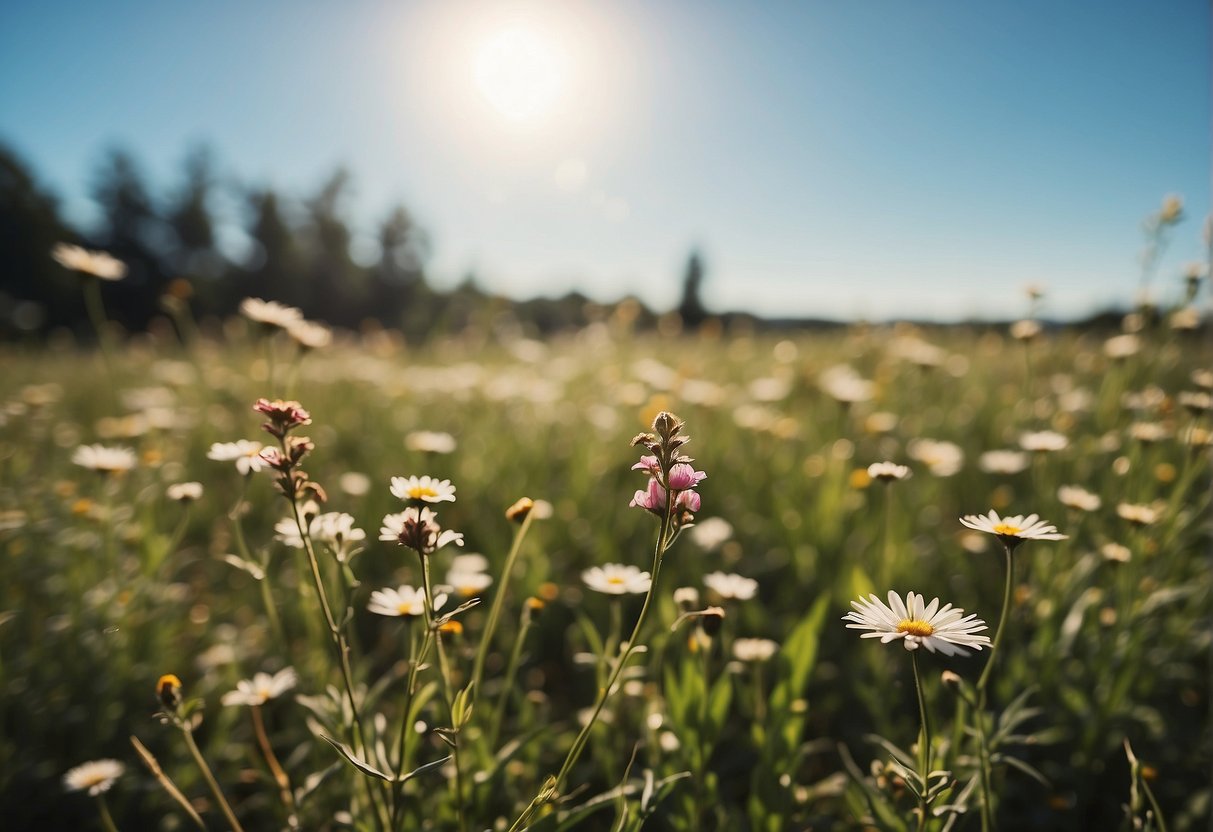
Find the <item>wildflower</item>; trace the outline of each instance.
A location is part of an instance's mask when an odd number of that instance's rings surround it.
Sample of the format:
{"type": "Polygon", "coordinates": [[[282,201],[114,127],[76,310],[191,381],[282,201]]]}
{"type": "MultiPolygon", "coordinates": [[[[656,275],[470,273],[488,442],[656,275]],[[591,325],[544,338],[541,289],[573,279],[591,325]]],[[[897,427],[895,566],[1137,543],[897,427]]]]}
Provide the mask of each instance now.
{"type": "Polygon", "coordinates": [[[1213,397],[1208,393],[1201,391],[1182,391],[1177,395],[1178,403],[1195,415],[1199,415],[1201,412],[1213,410],[1213,397]]]}
{"type": "Polygon", "coordinates": [[[882,644],[901,639],[906,650],[913,651],[924,645],[932,652],[965,656],[969,647],[979,650],[990,644],[989,636],[978,634],[988,626],[974,614],[964,617],[964,611],[947,604],[940,608],[938,597],[925,606],[923,596],[913,592],[908,593],[905,604],[897,593],[891,590],[887,594],[888,606],[874,595],[851,602],[855,610],[843,617],[849,629],[868,630],[860,638],[881,638],[882,644]]]}
{"type": "Polygon", "coordinates": [[[1021,434],[1019,442],[1024,450],[1034,452],[1046,452],[1064,450],[1068,445],[1068,441],[1065,436],[1054,431],[1047,431],[1027,432],[1021,434]]]}
{"type": "Polygon", "coordinates": [[[69,770],[63,777],[63,782],[66,789],[70,791],[87,791],[90,796],[97,796],[109,790],[117,779],[124,773],[126,767],[120,762],[113,759],[101,759],[84,763],[69,770]]]}
{"type": "Polygon", "coordinates": [[[305,349],[321,349],[330,345],[333,337],[332,332],[329,328],[321,324],[300,319],[286,324],[285,328],[289,336],[301,347],[305,349]]]}
{"type": "Polygon", "coordinates": [[[1170,194],[1165,197],[1161,208],[1158,217],[1159,222],[1163,224],[1173,224],[1178,222],[1182,218],[1183,212],[1183,200],[1180,195],[1170,194]]]}
{"type": "Polygon", "coordinates": [[[98,444],[84,446],[79,446],[73,454],[72,461],[76,465],[108,475],[119,474],[127,471],[135,467],[137,459],[133,450],[123,447],[109,447],[98,444]]]}
{"type": "MultiPolygon", "coordinates": [[[[395,589],[389,588],[373,591],[367,608],[371,612],[381,615],[394,617],[405,616],[421,616],[425,610],[425,593],[423,588],[414,588],[404,584],[395,589]]],[[[434,610],[441,608],[446,599],[445,595],[440,594],[434,598],[434,610]]]]}
{"type": "Polygon", "coordinates": [[[1117,515],[1135,525],[1141,526],[1152,525],[1159,519],[1160,513],[1157,509],[1151,506],[1122,502],[1117,505],[1117,515]]]}
{"type": "Polygon", "coordinates": [[[651,582],[649,572],[643,572],[634,565],[608,564],[601,567],[592,567],[582,572],[582,579],[588,588],[601,593],[617,595],[630,594],[642,594],[648,592],[651,582]]]}
{"type": "Polygon", "coordinates": [[[704,584],[722,598],[726,600],[749,600],[753,598],[758,588],[758,581],[735,574],[728,574],[718,571],[709,574],[704,577],[704,584]]]}
{"type": "Polygon", "coordinates": [[[1029,319],[1024,319],[1012,323],[1009,329],[1009,333],[1014,340],[1029,341],[1036,337],[1041,333],[1042,329],[1041,325],[1037,321],[1029,319]]]}
{"type": "Polygon", "coordinates": [[[518,523],[522,523],[535,507],[535,503],[531,498],[523,497],[518,500],[507,509],[505,513],[507,520],[518,523]]]}
{"type": "Polygon", "coordinates": [[[697,487],[707,476],[703,471],[695,471],[691,465],[686,463],[676,463],[670,467],[668,477],[669,489],[676,491],[683,491],[697,487]]]}
{"type": "Polygon", "coordinates": [[[239,309],[240,313],[253,322],[261,324],[269,328],[278,328],[287,329],[303,320],[302,312],[298,308],[286,306],[275,301],[266,301],[259,298],[245,298],[241,303],[239,309]]]}
{"type": "Polygon", "coordinates": [[[254,411],[264,414],[268,417],[268,421],[262,425],[263,429],[280,440],[292,429],[311,424],[311,416],[298,401],[260,398],[253,406],[254,411]]]}
{"type": "Polygon", "coordinates": [[[1167,428],[1161,424],[1154,422],[1135,422],[1129,426],[1128,432],[1130,437],[1145,444],[1150,444],[1161,441],[1169,436],[1167,428]]]}
{"type": "Polygon", "coordinates": [[[865,402],[874,398],[876,387],[873,382],[860,377],[852,367],[841,365],[826,370],[820,376],[818,382],[823,391],[840,403],[848,405],[865,402]]]}
{"type": "Polygon", "coordinates": [[[1101,547],[1100,551],[1105,560],[1113,562],[1125,563],[1131,561],[1131,551],[1128,547],[1118,543],[1110,542],[1105,544],[1101,547]]]}
{"type": "Polygon", "coordinates": [[[454,502],[456,489],[449,480],[439,480],[433,477],[427,476],[417,477],[391,477],[391,493],[399,499],[435,503],[447,501],[454,502]]]}
{"type": "Polygon", "coordinates": [[[453,568],[447,575],[446,581],[460,597],[469,598],[474,596],[486,589],[494,582],[492,576],[482,571],[460,571],[453,568]]]}
{"type": "Polygon", "coordinates": [[[1079,486],[1073,485],[1061,485],[1058,490],[1058,499],[1065,507],[1088,512],[1092,512],[1098,510],[1103,505],[1100,497],[1079,486]]]}
{"type": "Polygon", "coordinates": [[[778,648],[778,644],[772,640],[760,638],[738,638],[733,645],[733,654],[739,660],[745,662],[759,663],[767,661],[774,655],[778,648]]]}
{"type": "Polygon", "coordinates": [[[197,482],[185,482],[169,485],[166,490],[166,495],[169,499],[183,503],[188,503],[200,499],[203,493],[203,487],[201,483],[197,482]]]}
{"type": "Polygon", "coordinates": [[[181,694],[182,682],[175,674],[165,674],[158,679],[156,687],[157,695],[161,702],[166,708],[175,709],[181,704],[181,694]]]}
{"type": "Polygon", "coordinates": [[[871,479],[888,483],[897,480],[908,479],[912,474],[911,470],[906,466],[884,461],[885,462],[874,463],[868,466],[867,473],[871,479]]]}
{"type": "Polygon", "coordinates": [[[684,586],[675,590],[673,594],[673,599],[676,605],[682,608],[690,609],[698,606],[700,595],[698,589],[688,586],[684,586]]]}
{"type": "Polygon", "coordinates": [[[415,431],[405,435],[405,445],[408,450],[440,454],[451,454],[456,448],[456,440],[449,433],[429,431],[415,431]]]}
{"type": "Polygon", "coordinates": [[[261,470],[266,464],[260,455],[263,446],[259,441],[242,439],[232,443],[213,443],[207,455],[209,459],[220,461],[234,461],[240,474],[245,475],[261,470]]]}
{"type": "Polygon", "coordinates": [[[299,678],[293,668],[288,667],[272,675],[262,672],[256,673],[251,680],[242,680],[237,683],[237,689],[224,694],[221,700],[223,706],[235,706],[239,705],[258,706],[281,695],[296,686],[299,678]]]}
{"type": "Polygon", "coordinates": [[[1200,328],[1201,318],[1200,313],[1196,307],[1192,306],[1186,306],[1171,313],[1168,323],[1171,329],[1178,331],[1191,331],[1200,328]]]}
{"type": "Polygon", "coordinates": [[[712,551],[730,539],[733,533],[733,527],[725,519],[717,517],[711,517],[697,523],[689,532],[693,541],[701,548],[707,551],[712,551]]]}
{"type": "Polygon", "coordinates": [[[464,573],[473,572],[487,572],[489,564],[488,560],[484,555],[477,553],[457,554],[452,560],[450,570],[452,572],[464,573]]]}
{"type": "Polygon", "coordinates": [[[1043,521],[1035,514],[1026,516],[1019,515],[1002,518],[992,509],[987,516],[973,515],[962,517],[959,521],[967,527],[979,531],[997,535],[1006,547],[1013,549],[1026,540],[1059,540],[1068,539],[1067,535],[1058,533],[1054,526],[1043,521]]]}
{"type": "Polygon", "coordinates": [[[911,440],[907,448],[908,455],[912,458],[927,465],[929,472],[933,475],[939,477],[949,477],[958,473],[963,464],[964,454],[961,448],[955,443],[924,438],[911,440]]]}
{"type": "Polygon", "coordinates": [[[1137,335],[1130,333],[1111,337],[1104,343],[1104,353],[1113,360],[1121,360],[1137,354],[1141,348],[1141,340],[1137,335]]]}
{"type": "Polygon", "coordinates": [[[981,469],[987,473],[1012,474],[1018,473],[1026,469],[1028,465],[1028,459],[1025,453],[1011,450],[992,450],[984,453],[979,457],[978,464],[981,469]]]}
{"type": "Polygon", "coordinates": [[[79,246],[60,242],[52,250],[52,257],[63,267],[80,273],[111,281],[120,280],[126,276],[127,270],[126,264],[104,252],[87,250],[79,246]]]}
{"type": "Polygon", "coordinates": [[[424,557],[451,543],[463,546],[463,535],[450,530],[443,530],[437,522],[435,513],[428,508],[408,507],[401,513],[385,515],[379,539],[383,541],[394,541],[413,549],[424,557]]]}
{"type": "Polygon", "coordinates": [[[653,420],[653,433],[641,433],[632,440],[632,446],[641,445],[648,451],[631,469],[644,471],[650,477],[646,489],[636,491],[629,506],[642,508],[662,517],[670,513],[675,531],[694,522],[694,514],[701,509],[701,497],[694,489],[707,476],[704,472],[695,470],[691,464],[693,460],[680,450],[690,439],[681,433],[684,423],[671,413],[662,410],[653,420]]]}
{"type": "Polygon", "coordinates": [[[339,486],[343,492],[348,495],[357,497],[366,495],[369,491],[371,486],[371,480],[367,475],[360,472],[349,471],[340,475],[339,480],[339,486]]]}
{"type": "MultiPolygon", "coordinates": [[[[355,519],[347,513],[331,512],[320,514],[315,503],[310,501],[301,507],[300,515],[312,540],[325,545],[331,550],[339,563],[345,563],[361,550],[353,547],[366,539],[365,531],[354,526],[355,519]]],[[[275,526],[275,539],[292,548],[304,548],[303,539],[299,531],[299,525],[294,518],[288,517],[279,521],[275,526]]]]}
{"type": "Polygon", "coordinates": [[[1207,390],[1213,390],[1213,370],[1199,368],[1192,371],[1191,378],[1194,384],[1207,390]]]}

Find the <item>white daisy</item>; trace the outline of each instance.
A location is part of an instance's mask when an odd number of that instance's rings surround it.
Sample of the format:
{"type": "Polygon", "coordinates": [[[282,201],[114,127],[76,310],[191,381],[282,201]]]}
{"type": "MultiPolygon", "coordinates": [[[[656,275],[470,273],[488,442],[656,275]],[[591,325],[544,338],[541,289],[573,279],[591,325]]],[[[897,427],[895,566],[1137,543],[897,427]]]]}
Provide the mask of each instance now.
{"type": "Polygon", "coordinates": [[[329,328],[321,324],[301,319],[287,324],[285,328],[289,336],[304,349],[320,349],[330,345],[333,337],[332,332],[329,328]]]}
{"type": "Polygon", "coordinates": [[[908,479],[912,474],[911,470],[907,466],[899,465],[889,461],[874,463],[868,466],[867,471],[868,475],[874,480],[879,480],[885,482],[908,479]]]}
{"type": "Polygon", "coordinates": [[[109,447],[98,444],[77,447],[72,457],[72,462],[77,465],[106,474],[115,474],[127,471],[135,467],[137,459],[133,450],[123,447],[109,447]]]}
{"type": "Polygon", "coordinates": [[[456,439],[448,433],[422,430],[409,433],[405,438],[405,445],[408,450],[440,454],[450,454],[456,449],[456,439]]]}
{"type": "Polygon", "coordinates": [[[705,585],[725,600],[751,600],[755,595],[758,588],[758,581],[736,574],[728,574],[718,571],[706,575],[703,580],[705,585]]]}
{"type": "Polygon", "coordinates": [[[1133,524],[1142,526],[1154,524],[1159,518],[1160,512],[1152,506],[1121,502],[1117,506],[1117,515],[1133,524]]]}
{"type": "Polygon", "coordinates": [[[234,461],[239,472],[244,475],[259,471],[267,464],[260,455],[263,445],[258,441],[241,439],[236,442],[226,443],[213,443],[207,455],[209,459],[220,461],[234,461]]]}
{"type": "Polygon", "coordinates": [[[955,475],[963,467],[964,455],[963,451],[959,446],[951,442],[923,438],[911,440],[907,448],[907,452],[910,457],[925,464],[932,475],[939,477],[949,477],[955,475]]]}
{"type": "Polygon", "coordinates": [[[56,245],[52,251],[52,257],[65,268],[106,280],[115,281],[126,277],[127,271],[126,264],[104,252],[90,251],[75,245],[61,243],[56,245]]]}
{"type": "Polygon", "coordinates": [[[298,308],[286,306],[275,301],[266,301],[259,298],[245,298],[241,303],[239,309],[240,313],[250,320],[271,327],[277,327],[285,329],[297,324],[303,320],[303,314],[298,308]]]}
{"type": "MultiPolygon", "coordinates": [[[[425,593],[423,588],[415,588],[405,585],[395,588],[386,588],[372,592],[367,609],[376,614],[393,617],[423,615],[425,607],[425,593]]],[[[435,609],[440,609],[446,599],[445,595],[437,595],[434,600],[435,609]]]]}
{"type": "Polygon", "coordinates": [[[455,555],[451,561],[450,572],[455,573],[473,573],[486,572],[489,567],[489,561],[484,555],[477,553],[465,553],[455,555]]]}
{"type": "Polygon", "coordinates": [[[772,640],[759,638],[738,638],[733,645],[733,654],[739,660],[745,662],[764,662],[770,659],[778,649],[778,644],[772,640]]]}
{"type": "Polygon", "coordinates": [[[1027,432],[1021,434],[1019,441],[1022,448],[1027,451],[1038,452],[1047,452],[1064,450],[1068,445],[1068,439],[1063,435],[1054,431],[1046,430],[1045,431],[1027,432]]]}
{"type": "Polygon", "coordinates": [[[288,667],[272,675],[262,672],[257,673],[251,680],[242,680],[237,683],[237,689],[224,694],[220,702],[225,706],[235,706],[239,705],[258,706],[281,695],[296,686],[299,678],[293,668],[288,667]]]}
{"type": "Polygon", "coordinates": [[[1005,546],[1013,548],[1026,540],[1059,540],[1068,539],[1067,535],[1058,533],[1056,527],[1043,521],[1035,514],[1026,516],[1019,515],[1000,518],[996,511],[991,510],[988,515],[971,515],[960,518],[960,522],[968,528],[998,536],[1005,546]]]}
{"type": "Polygon", "coordinates": [[[1028,458],[1025,453],[1017,451],[1000,449],[985,452],[979,457],[978,466],[987,473],[1010,474],[1018,473],[1026,469],[1028,465],[1028,458]]]}
{"type": "Polygon", "coordinates": [[[446,581],[460,597],[469,598],[477,595],[490,586],[493,582],[492,576],[482,571],[460,571],[453,569],[447,574],[446,581]]]}
{"type": "Polygon", "coordinates": [[[1058,490],[1058,499],[1066,507],[1088,512],[1096,511],[1102,506],[1102,499],[1098,496],[1077,485],[1061,485],[1058,490]]]}
{"type": "Polygon", "coordinates": [[[391,493],[398,498],[404,500],[415,500],[431,503],[446,502],[454,502],[456,489],[449,480],[442,480],[429,476],[411,477],[392,477],[391,482],[391,493]]]}
{"type": "Polygon", "coordinates": [[[650,589],[651,581],[649,572],[643,572],[635,565],[607,564],[601,567],[592,567],[582,572],[582,581],[591,589],[601,593],[617,595],[646,593],[650,589]]]}
{"type": "Polygon", "coordinates": [[[896,592],[889,590],[887,606],[874,594],[851,603],[855,610],[842,618],[848,622],[847,628],[871,631],[861,634],[861,638],[880,638],[883,644],[902,638],[905,650],[916,650],[922,645],[932,652],[965,656],[969,647],[979,650],[990,644],[989,636],[978,634],[987,628],[986,623],[972,614],[964,617],[964,611],[949,604],[940,607],[938,597],[925,606],[923,596],[913,592],[908,593],[905,604],[896,592]]]}
{"type": "Polygon", "coordinates": [[[184,482],[170,485],[166,488],[166,495],[169,499],[185,503],[195,501],[201,498],[203,493],[203,487],[201,483],[197,482],[184,482]]]}
{"type": "Polygon", "coordinates": [[[1022,319],[1010,324],[1009,333],[1013,339],[1024,341],[1030,341],[1041,333],[1042,329],[1041,324],[1035,320],[1027,319],[1022,319]]]}
{"type": "Polygon", "coordinates": [[[68,771],[63,778],[64,787],[71,791],[81,791],[86,790],[90,796],[97,796],[109,790],[115,781],[124,773],[125,767],[121,762],[113,759],[102,759],[84,763],[68,771]]]}

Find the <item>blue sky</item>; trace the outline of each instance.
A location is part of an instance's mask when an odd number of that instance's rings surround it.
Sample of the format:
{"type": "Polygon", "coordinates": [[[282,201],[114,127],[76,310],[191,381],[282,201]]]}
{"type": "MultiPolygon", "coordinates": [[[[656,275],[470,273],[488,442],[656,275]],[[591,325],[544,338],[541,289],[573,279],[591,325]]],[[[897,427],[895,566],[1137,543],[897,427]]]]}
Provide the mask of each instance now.
{"type": "MultiPolygon", "coordinates": [[[[578,289],[605,301],[633,291],[660,308],[675,303],[682,264],[693,245],[703,249],[709,268],[703,296],[711,309],[742,308],[769,314],[1006,318],[1023,310],[1025,283],[1047,286],[1046,313],[1068,317],[1133,299],[1143,219],[1171,192],[1184,196],[1188,219],[1175,230],[1156,288],[1175,293],[1182,264],[1202,258],[1201,228],[1210,209],[1210,10],[1205,0],[1155,2],[1002,0],[729,3],[695,0],[588,2],[340,2],[68,2],[0,5],[0,139],[18,149],[81,225],[92,220],[88,181],[105,148],[119,144],[134,152],[159,188],[172,187],[189,146],[207,141],[232,179],[306,196],[341,163],[356,177],[350,213],[364,236],[397,200],[408,206],[434,238],[433,280],[448,285],[474,269],[485,287],[522,297],[578,289]],[[502,113],[474,69],[499,33],[522,29],[541,45],[557,88],[540,114],[519,122],[502,113]]],[[[230,246],[242,243],[231,214],[230,246]]]]}

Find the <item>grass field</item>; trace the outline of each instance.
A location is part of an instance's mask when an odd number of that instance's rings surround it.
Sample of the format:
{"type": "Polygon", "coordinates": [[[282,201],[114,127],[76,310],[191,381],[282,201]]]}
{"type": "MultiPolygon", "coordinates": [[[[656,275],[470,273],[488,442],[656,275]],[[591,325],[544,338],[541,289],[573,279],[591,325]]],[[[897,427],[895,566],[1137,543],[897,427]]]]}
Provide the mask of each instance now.
{"type": "Polygon", "coordinates": [[[1205,829],[1210,815],[1210,352],[1206,336],[1150,324],[1130,335],[1048,331],[1024,341],[994,330],[857,327],[822,335],[635,336],[618,320],[544,343],[497,331],[410,348],[379,332],[308,353],[236,320],[208,339],[148,335],[103,352],[6,346],[0,361],[0,824],[9,829],[493,829],[818,830],[841,829],[1205,829]],[[988,641],[965,657],[904,648],[931,635],[912,610],[887,644],[845,627],[852,600],[893,591],[940,599],[986,621],[988,641]],[[277,445],[253,406],[260,398],[297,400],[311,417],[285,435],[310,437],[303,482],[285,499],[272,467],[244,475],[211,446],[246,439],[277,445]],[[379,536],[387,514],[427,531],[414,503],[390,493],[393,476],[450,479],[457,499],[424,504],[465,541],[428,553],[379,536]],[[1066,539],[1026,539],[967,529],[959,519],[989,512],[1041,516],[1066,539]],[[677,513],[628,506],[647,479],[702,499],[692,526],[676,536],[677,513]],[[656,438],[657,467],[631,470],[646,449],[628,444],[665,410],[685,421],[686,446],[656,438]],[[355,528],[291,517],[310,482],[324,489],[322,512],[348,513],[355,528]],[[657,580],[589,581],[624,594],[595,591],[582,573],[607,564],[633,565],[657,580]],[[105,770],[69,791],[63,776],[76,765],[108,758],[124,767],[107,792],[105,770]],[[703,483],[677,489],[666,452],[690,454],[703,483]],[[371,611],[372,591],[429,585],[414,600],[378,595],[401,616],[371,611]],[[884,460],[909,466],[909,479],[872,477],[867,468],[884,460]],[[94,443],[134,452],[109,463],[78,454],[94,443]],[[200,482],[200,499],[172,499],[166,488],[200,482]],[[237,684],[292,668],[274,687],[237,684]],[[135,736],[158,762],[160,780],[132,746],[135,736]],[[505,514],[523,496],[536,502],[526,517],[505,514]]]}

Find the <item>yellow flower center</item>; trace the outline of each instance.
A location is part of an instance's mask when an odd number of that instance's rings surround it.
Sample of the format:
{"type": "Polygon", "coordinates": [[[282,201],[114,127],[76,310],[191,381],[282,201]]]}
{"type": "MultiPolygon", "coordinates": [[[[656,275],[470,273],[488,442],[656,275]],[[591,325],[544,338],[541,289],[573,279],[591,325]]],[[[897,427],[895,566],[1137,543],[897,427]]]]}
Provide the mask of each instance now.
{"type": "Polygon", "coordinates": [[[999,523],[993,527],[994,534],[1003,535],[1016,536],[1023,530],[1018,527],[1004,523],[999,523]]]}
{"type": "Polygon", "coordinates": [[[397,608],[398,612],[402,615],[410,615],[414,613],[413,603],[409,602],[401,602],[397,608]]]}
{"type": "Polygon", "coordinates": [[[608,584],[613,585],[621,585],[625,583],[622,577],[616,576],[610,576],[606,579],[608,584]]]}
{"type": "Polygon", "coordinates": [[[433,497],[438,496],[437,492],[432,488],[427,486],[415,486],[408,490],[409,497],[413,499],[421,499],[425,497],[433,497]]]}
{"type": "Polygon", "coordinates": [[[902,619],[897,626],[897,631],[902,632],[919,637],[926,637],[931,636],[934,632],[932,625],[924,621],[913,619],[902,619]]]}

